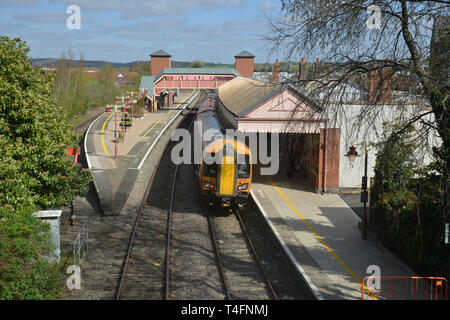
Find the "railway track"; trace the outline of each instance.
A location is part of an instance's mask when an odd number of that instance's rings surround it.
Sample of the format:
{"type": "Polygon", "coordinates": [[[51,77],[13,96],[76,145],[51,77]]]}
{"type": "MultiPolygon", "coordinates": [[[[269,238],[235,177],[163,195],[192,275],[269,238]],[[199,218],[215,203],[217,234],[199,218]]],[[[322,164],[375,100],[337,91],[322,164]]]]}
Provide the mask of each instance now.
{"type": "Polygon", "coordinates": [[[278,300],[278,296],[274,289],[255,248],[252,240],[242,220],[239,210],[236,208],[232,208],[227,213],[225,209],[221,214],[216,212],[212,212],[208,219],[209,228],[216,253],[220,272],[227,300],[244,299],[253,299],[262,300],[271,299],[278,300]]]}
{"type": "Polygon", "coordinates": [[[238,210],[234,208],[234,214],[222,211],[224,217],[217,217],[211,208],[204,205],[198,194],[197,178],[191,165],[184,164],[176,167],[178,185],[173,184],[171,202],[170,216],[167,233],[169,237],[166,245],[168,259],[165,280],[165,299],[279,299],[256,251],[238,210]],[[238,259],[234,260],[229,257],[237,252],[239,253],[238,259]],[[236,267],[241,268],[238,275],[233,272],[236,267]],[[242,261],[249,263],[242,270],[242,261]],[[227,226],[231,226],[233,230],[227,230],[227,226]],[[224,219],[218,223],[217,219],[224,219]]]}
{"type": "Polygon", "coordinates": [[[250,202],[247,209],[243,212],[237,208],[233,208],[227,213],[212,212],[208,219],[213,240],[220,265],[219,269],[227,300],[310,300],[315,299],[307,285],[297,275],[290,260],[284,254],[282,249],[254,204],[250,202]]]}
{"type": "MultiPolygon", "coordinates": [[[[177,171],[177,167],[171,162],[170,155],[174,142],[169,142],[164,151],[150,180],[133,227],[126,255],[120,275],[118,287],[115,293],[115,299],[167,299],[168,276],[170,239],[170,225],[177,171]],[[168,177],[173,177],[173,181],[170,185],[168,177]]],[[[194,118],[195,113],[190,109],[186,109],[186,113],[180,124],[180,128],[189,128],[194,118]]]]}
{"type": "MultiPolygon", "coordinates": [[[[295,292],[298,288],[294,275],[286,271],[288,262],[280,258],[278,248],[273,246],[274,240],[249,221],[257,217],[248,218],[249,212],[242,215],[236,207],[231,212],[209,208],[203,204],[198,193],[197,181],[192,165],[186,164],[174,165],[171,160],[171,150],[176,142],[169,142],[165,149],[151,178],[132,231],[127,252],[119,278],[119,283],[115,293],[115,299],[153,299],[160,300],[177,299],[181,300],[188,299],[196,300],[209,299],[307,299],[307,294],[295,292]],[[261,256],[265,251],[269,251],[271,257],[261,256]]],[[[190,129],[195,115],[194,110],[187,111],[179,127],[190,129]]]]}

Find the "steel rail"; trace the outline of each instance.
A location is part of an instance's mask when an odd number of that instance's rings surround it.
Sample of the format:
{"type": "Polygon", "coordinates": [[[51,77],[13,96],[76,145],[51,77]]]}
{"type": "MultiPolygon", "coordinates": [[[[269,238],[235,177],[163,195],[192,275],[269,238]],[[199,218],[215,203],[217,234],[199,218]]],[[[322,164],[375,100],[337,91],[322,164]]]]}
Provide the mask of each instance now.
{"type": "MultiPolygon", "coordinates": [[[[125,276],[132,249],[134,242],[135,237],[140,218],[141,218],[144,206],[147,201],[150,190],[152,186],[158,170],[157,170],[166,151],[170,143],[171,142],[167,143],[159,157],[154,170],[145,191],[144,196],[140,205],[137,216],[134,223],[133,228],[128,247],[127,252],[123,265],[120,276],[119,284],[116,291],[115,296],[115,300],[119,300],[124,281],[125,276]]],[[[188,116],[186,114],[184,117],[188,116]]]]}
{"type": "Polygon", "coordinates": [[[148,184],[142,201],[138,210],[138,214],[136,218],[134,223],[132,232],[126,255],[123,266],[118,287],[115,296],[115,300],[120,300],[120,294],[122,289],[123,283],[125,277],[128,264],[136,233],[136,232],[143,209],[148,198],[149,193],[155,179],[157,170],[155,169],[159,166],[168,145],[167,144],[160,156],[157,162],[154,170],[148,184]]]}
{"type": "MultiPolygon", "coordinates": [[[[170,206],[168,214],[167,233],[166,258],[165,286],[165,299],[168,300],[169,296],[170,264],[169,262],[170,258],[170,249],[171,231],[170,233],[171,222],[175,192],[176,183],[179,165],[176,165],[174,175],[172,186],[171,196],[170,201],[170,206]]],[[[217,244],[211,220],[209,216],[207,218],[208,222],[208,226],[210,234],[212,241],[213,247],[217,260],[220,275],[222,280],[226,295],[227,299],[231,300],[230,293],[225,279],[223,266],[220,253],[217,244]]],[[[190,130],[195,119],[195,115],[189,124],[188,130],[190,130]]]]}
{"type": "MultiPolygon", "coordinates": [[[[171,230],[171,224],[175,194],[176,184],[179,165],[175,165],[174,177],[173,179],[170,200],[170,204],[167,219],[167,231],[166,254],[166,258],[165,287],[165,300],[169,300],[169,291],[170,269],[170,252],[171,230]]],[[[190,129],[195,119],[195,115],[194,115],[188,126],[187,130],[191,130],[190,129]]],[[[189,109],[189,113],[185,114],[183,121],[190,115],[193,109],[189,109]]]]}
{"type": "Polygon", "coordinates": [[[214,230],[213,225],[211,221],[211,217],[208,215],[207,217],[208,225],[212,242],[217,261],[218,266],[220,275],[223,285],[225,293],[227,300],[231,300],[231,296],[229,288],[226,282],[224,270],[220,252],[218,248],[214,230]]]}
{"type": "Polygon", "coordinates": [[[278,300],[278,297],[274,289],[267,273],[265,270],[263,265],[258,255],[252,240],[246,228],[238,208],[234,208],[234,210],[233,211],[238,221],[242,231],[245,235],[247,239],[247,241],[256,260],[265,279],[268,286],[270,292],[274,300],[278,300]]]}

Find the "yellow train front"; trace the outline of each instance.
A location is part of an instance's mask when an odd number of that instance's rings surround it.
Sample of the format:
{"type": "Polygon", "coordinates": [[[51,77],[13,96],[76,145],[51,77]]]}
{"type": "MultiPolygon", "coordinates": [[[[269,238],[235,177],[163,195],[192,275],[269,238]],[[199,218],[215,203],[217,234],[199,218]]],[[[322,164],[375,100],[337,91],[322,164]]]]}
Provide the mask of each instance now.
{"type": "Polygon", "coordinates": [[[202,163],[198,166],[197,171],[199,183],[203,199],[210,204],[214,204],[226,207],[235,204],[239,206],[245,206],[248,200],[251,184],[252,177],[251,156],[250,150],[245,144],[231,136],[225,134],[225,129],[222,125],[218,111],[218,99],[216,93],[209,93],[201,103],[196,118],[197,121],[201,121],[203,138],[202,149],[202,163]]]}

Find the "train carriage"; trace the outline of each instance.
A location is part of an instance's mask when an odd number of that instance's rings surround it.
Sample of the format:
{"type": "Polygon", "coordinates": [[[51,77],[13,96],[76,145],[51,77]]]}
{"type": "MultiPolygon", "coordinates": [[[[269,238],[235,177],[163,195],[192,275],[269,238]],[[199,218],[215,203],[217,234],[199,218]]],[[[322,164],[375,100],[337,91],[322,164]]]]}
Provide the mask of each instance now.
{"type": "Polygon", "coordinates": [[[202,145],[202,162],[197,168],[197,174],[202,195],[205,201],[211,204],[217,204],[223,206],[230,206],[232,203],[240,206],[245,206],[247,202],[250,190],[252,177],[251,156],[250,149],[242,142],[226,134],[226,131],[219,118],[218,112],[218,98],[216,93],[208,93],[205,99],[201,102],[196,118],[197,121],[201,121],[203,142],[202,145]]]}

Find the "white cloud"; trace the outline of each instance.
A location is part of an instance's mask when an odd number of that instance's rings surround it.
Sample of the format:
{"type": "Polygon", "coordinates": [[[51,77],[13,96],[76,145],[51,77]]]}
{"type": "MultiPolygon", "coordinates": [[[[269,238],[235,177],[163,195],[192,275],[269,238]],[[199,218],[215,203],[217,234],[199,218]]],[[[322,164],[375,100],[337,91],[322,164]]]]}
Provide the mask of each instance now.
{"type": "MultiPolygon", "coordinates": [[[[28,41],[33,54],[39,57],[57,57],[70,46],[75,52],[82,51],[86,59],[95,59],[122,62],[137,60],[147,60],[150,53],[161,48],[172,54],[174,59],[186,61],[194,59],[215,62],[233,63],[235,54],[245,49],[256,55],[259,60],[265,55],[262,48],[264,43],[261,36],[267,29],[267,21],[262,12],[257,9],[261,7],[268,8],[271,1],[263,1],[251,6],[245,6],[246,0],[153,0],[145,1],[131,0],[127,1],[119,0],[102,1],[90,0],[78,0],[74,2],[81,7],[82,25],[81,30],[67,30],[65,22],[68,16],[63,8],[59,13],[55,5],[50,12],[41,14],[36,10],[26,12],[15,11],[11,19],[17,22],[26,22],[26,29],[18,33],[28,41]],[[197,9],[205,14],[217,8],[227,8],[227,10],[219,10],[215,12],[221,20],[213,22],[209,19],[198,19],[197,9]],[[251,8],[252,12],[239,18],[233,16],[232,12],[240,11],[251,8]],[[83,26],[89,21],[89,25],[83,26]]],[[[73,4],[73,0],[48,0],[54,3],[59,2],[59,8],[73,4]]],[[[14,28],[9,26],[7,34],[14,34],[14,28]]]]}
{"type": "Polygon", "coordinates": [[[259,2],[258,7],[258,8],[260,11],[264,11],[268,10],[273,9],[273,5],[271,1],[261,1],[263,2],[259,2]]]}
{"type": "Polygon", "coordinates": [[[20,13],[13,16],[13,19],[16,20],[28,22],[50,23],[64,23],[67,18],[67,14],[64,13],[66,12],[54,12],[50,13],[38,13],[26,14],[20,13]]]}
{"type": "Polygon", "coordinates": [[[0,0],[0,4],[5,5],[16,5],[20,6],[24,5],[28,6],[29,5],[36,5],[40,2],[36,0],[0,0]]]}
{"type": "MultiPolygon", "coordinates": [[[[96,1],[90,0],[78,0],[76,5],[80,6],[82,12],[85,10],[91,12],[96,12],[115,11],[121,13],[121,17],[126,19],[137,18],[152,16],[162,16],[182,14],[187,13],[187,11],[195,9],[210,9],[232,7],[243,7],[245,4],[245,0],[172,0],[168,1],[160,0],[149,0],[151,1],[133,0],[126,1],[120,0],[96,1]]],[[[74,0],[52,0],[52,2],[62,2],[68,5],[72,4],[74,0]]]]}

